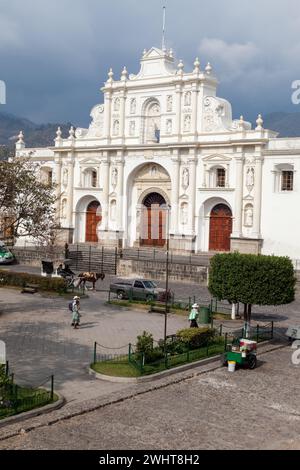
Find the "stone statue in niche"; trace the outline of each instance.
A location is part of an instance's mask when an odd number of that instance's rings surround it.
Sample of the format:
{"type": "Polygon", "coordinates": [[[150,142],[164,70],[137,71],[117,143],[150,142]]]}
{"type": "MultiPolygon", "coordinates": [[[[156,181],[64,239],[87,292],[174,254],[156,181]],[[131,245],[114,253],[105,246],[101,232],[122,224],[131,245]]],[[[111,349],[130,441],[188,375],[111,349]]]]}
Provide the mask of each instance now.
{"type": "Polygon", "coordinates": [[[251,205],[247,205],[249,206],[246,206],[245,210],[244,225],[247,227],[252,227],[253,225],[253,207],[251,205]]]}
{"type": "Polygon", "coordinates": [[[151,177],[154,178],[157,176],[157,168],[156,166],[152,166],[151,171],[151,177]]]}
{"type": "Polygon", "coordinates": [[[130,107],[130,112],[131,114],[135,114],[136,112],[136,100],[135,98],[131,100],[130,107]]]}
{"type": "Polygon", "coordinates": [[[181,217],[181,222],[184,226],[185,225],[188,223],[188,205],[187,203],[183,203],[181,206],[181,214],[180,219],[181,217]]]}
{"type": "Polygon", "coordinates": [[[172,111],[173,103],[173,98],[171,95],[167,97],[167,112],[171,112],[172,111]]]}
{"type": "Polygon", "coordinates": [[[185,190],[186,189],[189,187],[189,172],[188,168],[184,168],[182,174],[182,186],[185,190]]]}
{"type": "Polygon", "coordinates": [[[120,127],[119,121],[117,120],[115,122],[114,120],[113,130],[113,134],[116,135],[114,136],[119,135],[120,127]]]}
{"type": "Polygon", "coordinates": [[[118,171],[115,167],[112,171],[112,186],[115,187],[117,186],[118,180],[118,171]]]}
{"type": "Polygon", "coordinates": [[[130,123],[129,132],[130,136],[134,136],[135,134],[135,121],[131,121],[130,123]]]}
{"type": "Polygon", "coordinates": [[[184,98],[184,105],[186,106],[190,106],[191,104],[191,92],[186,92],[184,98]]]}
{"type": "Polygon", "coordinates": [[[63,185],[66,186],[68,185],[68,169],[66,168],[64,168],[63,173],[63,185]]]}
{"type": "Polygon", "coordinates": [[[166,129],[167,134],[171,134],[172,132],[172,120],[167,120],[166,129]]]}
{"type": "Polygon", "coordinates": [[[184,132],[190,132],[191,126],[191,119],[190,115],[186,115],[184,119],[184,132]]]}
{"type": "Polygon", "coordinates": [[[254,169],[252,168],[248,168],[247,173],[246,179],[246,183],[247,187],[253,187],[254,185],[254,169]]]}
{"type": "Polygon", "coordinates": [[[114,102],[114,111],[118,112],[120,109],[120,99],[118,98],[116,98],[114,102]]]}

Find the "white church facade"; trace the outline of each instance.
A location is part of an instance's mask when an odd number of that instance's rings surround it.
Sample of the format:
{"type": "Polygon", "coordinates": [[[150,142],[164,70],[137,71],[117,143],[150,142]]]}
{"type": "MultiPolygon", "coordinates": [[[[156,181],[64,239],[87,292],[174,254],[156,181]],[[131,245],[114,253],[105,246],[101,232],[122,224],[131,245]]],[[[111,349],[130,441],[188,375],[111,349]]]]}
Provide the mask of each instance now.
{"type": "Polygon", "coordinates": [[[27,149],[21,132],[16,147],[16,157],[29,157],[40,164],[42,177],[56,182],[57,196],[57,216],[65,241],[76,243],[95,243],[106,246],[164,246],[168,237],[172,250],[201,252],[238,250],[242,252],[284,255],[300,260],[300,139],[278,138],[275,132],[264,129],[262,118],[259,114],[254,130],[243,118],[233,120],[230,102],[217,97],[217,80],[209,63],[203,70],[196,58],[193,70],[186,72],[182,60],[176,66],[172,51],[153,48],[143,53],[140,70],[137,75],[129,75],[125,67],[117,81],[111,69],[103,89],[104,103],[96,105],[91,112],[92,121],[88,129],[70,129],[69,137],[63,138],[59,128],[53,147],[27,149]]]}

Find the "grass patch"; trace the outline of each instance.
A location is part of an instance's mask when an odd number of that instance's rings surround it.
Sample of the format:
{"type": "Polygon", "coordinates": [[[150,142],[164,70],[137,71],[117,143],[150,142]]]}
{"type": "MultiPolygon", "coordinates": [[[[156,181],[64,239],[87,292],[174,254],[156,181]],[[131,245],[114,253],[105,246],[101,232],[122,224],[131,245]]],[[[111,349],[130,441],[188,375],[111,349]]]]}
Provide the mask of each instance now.
{"type": "Polygon", "coordinates": [[[91,365],[91,367],[95,372],[106,375],[110,376],[119,377],[137,377],[141,375],[137,369],[131,364],[127,362],[121,363],[116,363],[112,361],[107,361],[103,362],[99,362],[91,365]]]}
{"type": "MultiPolygon", "coordinates": [[[[23,387],[17,386],[17,397],[12,394],[8,393],[3,394],[3,397],[1,397],[0,412],[0,420],[5,418],[35,409],[40,408],[49,404],[55,402],[60,398],[54,393],[53,401],[50,400],[50,392],[42,389],[34,389],[23,387]]],[[[0,395],[2,395],[1,390],[0,391],[0,395]]]]}

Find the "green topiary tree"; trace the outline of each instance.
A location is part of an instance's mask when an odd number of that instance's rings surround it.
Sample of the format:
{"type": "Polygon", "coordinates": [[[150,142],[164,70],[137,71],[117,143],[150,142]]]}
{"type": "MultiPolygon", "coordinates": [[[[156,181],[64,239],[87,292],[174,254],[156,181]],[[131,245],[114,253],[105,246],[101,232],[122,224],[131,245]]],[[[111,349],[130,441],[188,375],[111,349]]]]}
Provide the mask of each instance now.
{"type": "Polygon", "coordinates": [[[291,261],[288,257],[282,257],[232,253],[228,254],[217,254],[211,260],[209,274],[209,290],[213,296],[220,300],[227,300],[233,303],[239,302],[244,304],[244,315],[246,335],[248,337],[250,329],[251,313],[252,305],[281,305],[291,303],[295,297],[295,286],[296,280],[293,265],[291,261]]]}

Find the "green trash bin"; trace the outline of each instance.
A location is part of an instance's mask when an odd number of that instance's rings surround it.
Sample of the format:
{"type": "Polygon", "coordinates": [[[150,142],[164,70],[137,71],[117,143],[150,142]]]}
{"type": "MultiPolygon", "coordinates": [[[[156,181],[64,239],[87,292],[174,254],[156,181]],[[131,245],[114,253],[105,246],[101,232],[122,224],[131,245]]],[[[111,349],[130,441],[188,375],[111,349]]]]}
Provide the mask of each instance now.
{"type": "Polygon", "coordinates": [[[198,318],[198,322],[201,324],[209,324],[211,320],[210,308],[208,307],[200,307],[199,317],[198,318]]]}

